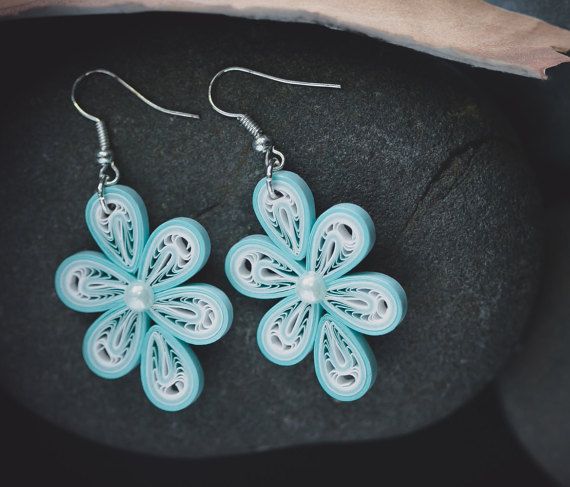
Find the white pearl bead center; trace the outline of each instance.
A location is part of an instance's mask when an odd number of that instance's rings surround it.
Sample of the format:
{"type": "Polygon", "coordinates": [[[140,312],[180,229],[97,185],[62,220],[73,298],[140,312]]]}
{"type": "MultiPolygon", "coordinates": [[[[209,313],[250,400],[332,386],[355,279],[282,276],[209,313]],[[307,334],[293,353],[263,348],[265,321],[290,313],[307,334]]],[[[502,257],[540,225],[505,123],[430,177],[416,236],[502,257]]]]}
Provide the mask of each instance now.
{"type": "Polygon", "coordinates": [[[313,271],[310,271],[301,276],[298,280],[296,286],[296,292],[299,298],[304,302],[312,304],[322,301],[326,295],[326,288],[324,280],[322,276],[313,271]]]}
{"type": "Polygon", "coordinates": [[[124,298],[127,307],[136,312],[140,312],[148,310],[154,304],[154,294],[152,288],[144,282],[140,281],[135,281],[126,288],[124,298]]]}

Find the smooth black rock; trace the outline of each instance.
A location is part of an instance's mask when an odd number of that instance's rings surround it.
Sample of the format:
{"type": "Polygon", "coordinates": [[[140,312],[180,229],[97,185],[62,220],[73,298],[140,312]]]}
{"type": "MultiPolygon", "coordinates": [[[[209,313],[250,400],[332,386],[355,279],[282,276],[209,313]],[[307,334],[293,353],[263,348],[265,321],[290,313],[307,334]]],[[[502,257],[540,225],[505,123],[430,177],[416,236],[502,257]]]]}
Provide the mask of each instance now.
{"type": "Polygon", "coordinates": [[[520,440],[536,460],[554,477],[564,485],[570,485],[570,423],[569,419],[570,405],[570,271],[570,205],[566,204],[549,212],[544,276],[537,305],[532,314],[528,334],[522,347],[499,381],[499,388],[508,419],[520,440]]]}
{"type": "Polygon", "coordinates": [[[38,21],[4,25],[2,46],[20,42],[25,52],[3,57],[7,75],[0,131],[3,137],[1,176],[2,287],[0,377],[1,385],[26,406],[59,425],[93,439],[123,448],[172,456],[196,457],[261,450],[295,444],[388,437],[416,430],[445,416],[467,401],[497,374],[517,341],[535,295],[540,265],[540,204],[533,179],[508,125],[451,64],[362,37],[319,27],[182,15],[148,15],[38,21]],[[55,296],[52,276],[62,259],[79,250],[95,248],[83,220],[84,207],[97,182],[95,126],[77,113],[69,101],[70,85],[78,74],[95,66],[113,69],[159,104],[202,114],[201,122],[168,117],[145,106],[108,78],[86,80],[79,97],[87,109],[105,118],[109,124],[123,183],[137,189],[148,206],[152,228],[168,218],[184,215],[198,219],[208,230],[214,248],[209,263],[194,280],[212,283],[227,291],[235,307],[235,322],[227,337],[212,346],[194,347],[206,373],[205,391],[197,403],[181,413],[167,414],[152,407],[143,394],[137,372],[114,382],[91,375],[80,356],[83,334],[95,317],[68,310],[55,296]],[[251,138],[236,122],[210,111],[206,97],[209,80],[220,68],[238,64],[297,79],[343,83],[343,91],[290,87],[233,73],[220,81],[217,98],[223,108],[251,113],[287,155],[287,168],[299,173],[314,191],[318,213],[339,202],[355,202],[369,211],[377,228],[377,244],[359,269],[381,271],[398,279],[408,293],[409,315],[394,333],[368,340],[378,360],[378,381],[364,399],[352,404],[335,403],[318,387],[311,358],[294,367],[276,367],[261,356],[254,339],[258,322],[271,304],[237,295],[223,275],[223,262],[229,247],[244,235],[261,232],[250,203],[254,186],[263,174],[263,165],[251,148],[251,138]]]}

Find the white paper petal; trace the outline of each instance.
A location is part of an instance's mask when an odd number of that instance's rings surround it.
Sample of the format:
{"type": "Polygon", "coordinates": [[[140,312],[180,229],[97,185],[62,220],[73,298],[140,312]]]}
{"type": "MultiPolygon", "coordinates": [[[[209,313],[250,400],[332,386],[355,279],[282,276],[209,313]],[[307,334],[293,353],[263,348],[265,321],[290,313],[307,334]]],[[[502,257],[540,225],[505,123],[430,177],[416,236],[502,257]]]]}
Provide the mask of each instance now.
{"type": "Polygon", "coordinates": [[[169,330],[175,337],[190,344],[201,345],[213,343],[224,335],[231,325],[233,314],[231,303],[225,294],[213,286],[203,284],[187,285],[167,290],[157,294],[154,304],[148,312],[155,322],[169,330]]]}
{"type": "Polygon", "coordinates": [[[107,206],[112,210],[108,215],[103,209],[96,193],[92,196],[87,205],[85,214],[88,227],[93,237],[101,249],[110,260],[128,272],[134,273],[138,267],[144,246],[148,237],[148,216],[144,203],[138,194],[128,186],[116,185],[105,188],[105,198],[107,206]]]}
{"type": "Polygon", "coordinates": [[[280,365],[292,365],[298,363],[312,350],[319,317],[319,306],[302,302],[295,295],[281,301],[269,310],[260,322],[257,335],[258,344],[263,354],[271,361],[280,365]]]}
{"type": "Polygon", "coordinates": [[[368,254],[374,243],[375,237],[374,226],[367,212],[358,206],[353,204],[344,203],[333,206],[318,218],[311,233],[311,241],[308,256],[308,269],[315,271],[327,279],[338,278],[352,269],[368,254]]]}
{"type": "Polygon", "coordinates": [[[206,262],[210,253],[210,242],[206,230],[197,222],[189,218],[175,218],[162,224],[151,234],[143,252],[143,257],[139,271],[138,277],[152,287],[157,292],[174,287],[186,281],[198,272],[206,262]]]}
{"type": "Polygon", "coordinates": [[[159,326],[155,325],[147,333],[143,346],[141,369],[141,378],[144,391],[151,402],[157,407],[166,411],[178,411],[188,406],[197,399],[203,389],[203,373],[199,362],[189,346],[179,341],[175,337],[159,326]]]}
{"type": "Polygon", "coordinates": [[[112,379],[124,376],[139,364],[143,341],[148,325],[148,318],[145,313],[136,313],[123,306],[109,311],[101,316],[94,322],[86,333],[83,345],[83,353],[86,363],[94,373],[104,378],[112,379]]]}
{"type": "Polygon", "coordinates": [[[231,248],[226,259],[226,273],[231,283],[238,291],[247,296],[263,299],[273,299],[286,296],[294,292],[298,276],[304,272],[303,268],[296,262],[278,249],[268,237],[257,235],[245,237],[231,248]]]}
{"type": "Polygon", "coordinates": [[[287,171],[280,171],[274,174],[272,186],[277,198],[272,198],[269,194],[265,178],[258,183],[255,189],[253,197],[253,206],[258,219],[267,234],[278,247],[293,258],[299,260],[305,258],[308,246],[310,232],[315,220],[315,209],[313,195],[304,180],[294,173],[287,171]]]}
{"type": "Polygon", "coordinates": [[[372,352],[363,337],[351,330],[341,323],[337,322],[329,315],[324,315],[319,324],[314,352],[315,369],[319,382],[324,390],[335,399],[342,401],[353,401],[362,397],[370,388],[374,382],[376,375],[376,362],[372,352]]]}
{"type": "Polygon", "coordinates": [[[348,326],[359,332],[370,335],[380,335],[392,331],[403,319],[406,313],[407,305],[406,295],[399,283],[389,276],[379,273],[357,273],[333,281],[328,287],[323,306],[337,321],[341,321],[348,326]]]}
{"type": "Polygon", "coordinates": [[[83,251],[65,259],[57,270],[55,278],[55,288],[59,297],[68,307],[81,312],[93,312],[106,311],[122,302],[125,290],[133,278],[129,274],[110,262],[108,258],[99,252],[83,251]]]}

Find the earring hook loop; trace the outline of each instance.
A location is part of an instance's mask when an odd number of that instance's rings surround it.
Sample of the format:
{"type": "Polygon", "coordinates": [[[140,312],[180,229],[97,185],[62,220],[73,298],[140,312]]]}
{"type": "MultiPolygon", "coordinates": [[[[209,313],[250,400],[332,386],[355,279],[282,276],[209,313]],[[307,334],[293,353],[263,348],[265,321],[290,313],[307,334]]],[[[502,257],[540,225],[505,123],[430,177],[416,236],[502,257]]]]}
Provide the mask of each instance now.
{"type": "Polygon", "coordinates": [[[234,113],[223,110],[214,103],[212,93],[214,84],[218,78],[227,73],[235,71],[246,73],[273,81],[285,84],[310,87],[331,88],[340,89],[342,85],[338,84],[326,83],[309,82],[287,79],[274,76],[258,71],[238,66],[232,66],[221,70],[211,79],[208,90],[208,99],[213,109],[219,113],[227,117],[236,118],[247,116],[245,113],[234,113]]]}
{"type": "Polygon", "coordinates": [[[168,109],[157,104],[148,99],[128,83],[114,73],[108,70],[99,68],[85,72],[74,81],[71,92],[71,101],[74,106],[82,116],[95,123],[99,142],[100,149],[97,153],[97,162],[100,166],[99,177],[97,188],[97,194],[103,210],[106,214],[111,214],[111,210],[105,201],[104,188],[118,183],[120,176],[120,172],[113,158],[107,128],[103,120],[95,115],[89,113],[79,105],[76,95],[78,85],[87,77],[97,74],[105,75],[111,77],[139,99],[147,105],[158,111],[169,115],[195,119],[199,119],[200,115],[168,109]]]}
{"type": "Polygon", "coordinates": [[[86,118],[96,123],[101,121],[101,119],[89,113],[80,106],[76,97],[77,86],[86,78],[93,75],[98,74],[106,75],[112,78],[120,84],[143,102],[154,109],[166,114],[188,118],[200,119],[200,115],[165,108],[151,101],[143,95],[131,85],[114,73],[108,70],[99,68],[85,72],[76,79],[73,84],[71,94],[71,101],[80,114],[86,118]]]}
{"type": "Polygon", "coordinates": [[[216,81],[223,75],[227,73],[237,71],[285,84],[309,87],[341,89],[341,84],[310,82],[286,79],[274,76],[248,68],[237,66],[232,66],[221,70],[214,75],[209,84],[208,91],[208,99],[210,104],[214,110],[224,116],[237,119],[238,121],[254,138],[253,147],[255,151],[264,154],[266,170],[266,184],[269,196],[273,199],[278,198],[272,186],[273,173],[283,168],[285,161],[285,157],[283,153],[276,149],[271,138],[264,134],[260,126],[248,115],[244,113],[235,113],[224,110],[217,106],[213,99],[213,87],[216,81]]]}

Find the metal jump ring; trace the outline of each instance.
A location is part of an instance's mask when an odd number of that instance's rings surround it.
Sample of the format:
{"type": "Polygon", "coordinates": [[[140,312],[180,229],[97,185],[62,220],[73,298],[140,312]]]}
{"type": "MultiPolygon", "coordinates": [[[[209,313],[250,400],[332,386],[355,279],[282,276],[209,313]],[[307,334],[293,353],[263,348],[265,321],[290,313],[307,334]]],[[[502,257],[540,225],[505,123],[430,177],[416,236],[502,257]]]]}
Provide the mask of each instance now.
{"type": "Polygon", "coordinates": [[[99,177],[101,182],[101,178],[105,177],[104,186],[109,186],[114,185],[118,183],[120,177],[120,173],[118,168],[114,162],[110,163],[102,166],[99,172],[99,177]],[[112,171],[113,177],[110,177],[109,171],[112,171]]]}
{"type": "Polygon", "coordinates": [[[108,177],[108,176],[104,174],[100,176],[99,181],[97,187],[97,194],[99,202],[105,214],[111,214],[111,210],[107,204],[105,198],[104,191],[108,177]]]}
{"type": "Polygon", "coordinates": [[[278,197],[275,192],[273,188],[272,181],[274,172],[280,170],[284,166],[285,160],[285,156],[279,151],[272,146],[271,149],[267,150],[265,154],[266,178],[266,184],[269,195],[271,199],[275,199],[278,197]]]}
{"type": "Polygon", "coordinates": [[[269,161],[266,165],[266,174],[265,178],[267,190],[269,195],[271,199],[277,199],[277,196],[273,188],[272,183],[273,174],[274,168],[272,161],[269,161]]]}

